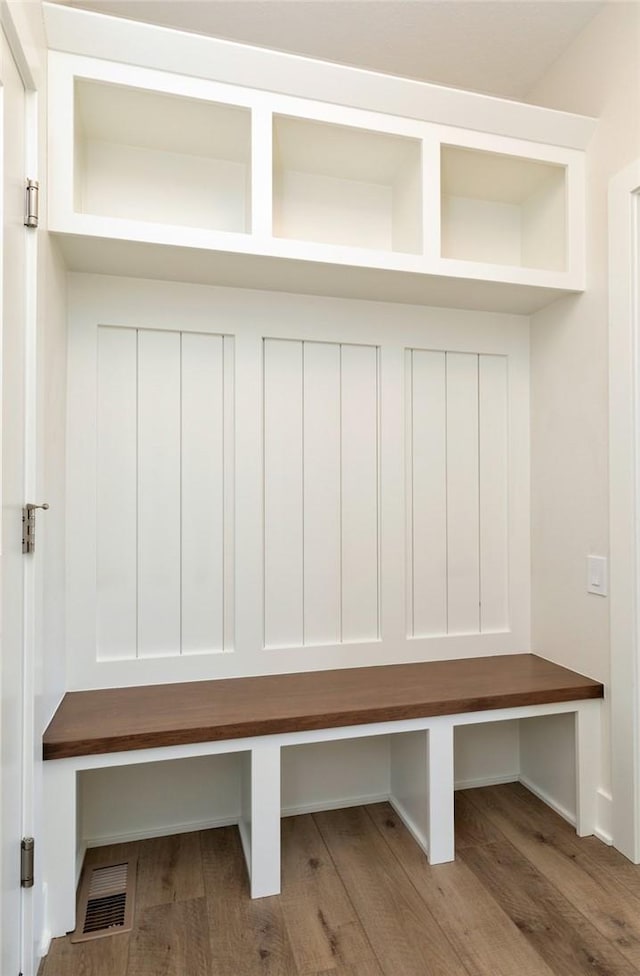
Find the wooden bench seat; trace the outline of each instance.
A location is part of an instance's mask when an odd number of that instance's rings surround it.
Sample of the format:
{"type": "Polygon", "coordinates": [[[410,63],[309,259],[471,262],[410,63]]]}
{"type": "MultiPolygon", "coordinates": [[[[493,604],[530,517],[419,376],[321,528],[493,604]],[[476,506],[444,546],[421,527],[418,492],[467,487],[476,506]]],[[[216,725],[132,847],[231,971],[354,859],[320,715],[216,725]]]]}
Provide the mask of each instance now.
{"type": "Polygon", "coordinates": [[[43,755],[45,760],[325,728],[331,728],[433,716],[602,697],[602,684],[531,654],[505,656],[208,681],[66,693],[43,738],[43,755]]]}
{"type": "Polygon", "coordinates": [[[378,735],[390,736],[390,800],[433,864],[454,859],[454,730],[461,725],[524,719],[562,713],[573,715],[575,723],[577,832],[582,835],[594,832],[599,763],[601,684],[532,654],[517,655],[102,690],[67,692],[44,735],[45,846],[50,934],[61,935],[75,927],[75,892],[78,845],[79,774],[89,770],[228,753],[237,753],[242,779],[242,804],[237,817],[249,874],[252,898],[275,894],[280,891],[280,794],[281,752],[284,747],[378,735]]]}

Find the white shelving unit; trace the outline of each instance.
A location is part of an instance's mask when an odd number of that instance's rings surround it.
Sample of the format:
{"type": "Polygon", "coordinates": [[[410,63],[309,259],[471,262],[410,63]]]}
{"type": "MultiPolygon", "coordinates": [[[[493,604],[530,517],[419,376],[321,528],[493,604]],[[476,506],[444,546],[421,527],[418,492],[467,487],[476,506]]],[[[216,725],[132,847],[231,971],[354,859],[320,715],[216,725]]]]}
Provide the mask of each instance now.
{"type": "Polygon", "coordinates": [[[166,224],[245,233],[251,230],[251,189],[250,185],[251,115],[247,109],[124,86],[79,79],[75,84],[74,204],[77,213],[166,224]]]}
{"type": "Polygon", "coordinates": [[[441,150],[441,252],[443,257],[475,262],[563,272],[567,268],[566,165],[454,146],[442,145],[441,150]]]}
{"type": "Polygon", "coordinates": [[[484,310],[530,313],[561,295],[584,288],[584,153],[580,150],[458,128],[70,54],[50,52],[50,113],[60,121],[52,131],[49,184],[49,226],[60,238],[69,267],[73,270],[484,310]]]}

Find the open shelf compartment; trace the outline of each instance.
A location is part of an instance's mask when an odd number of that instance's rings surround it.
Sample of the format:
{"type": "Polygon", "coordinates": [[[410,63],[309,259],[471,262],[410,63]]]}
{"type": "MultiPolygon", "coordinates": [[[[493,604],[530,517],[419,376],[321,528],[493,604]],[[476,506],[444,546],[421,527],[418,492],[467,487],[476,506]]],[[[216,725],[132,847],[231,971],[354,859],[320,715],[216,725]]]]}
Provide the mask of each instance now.
{"type": "Polygon", "coordinates": [[[76,78],[75,89],[74,205],[77,213],[242,233],[251,231],[251,112],[247,109],[143,89],[76,78]]]}
{"type": "Polygon", "coordinates": [[[285,116],[275,115],[273,126],[274,165],[273,170],[273,233],[275,237],[393,252],[422,254],[421,140],[410,137],[285,116]]]}
{"type": "Polygon", "coordinates": [[[543,161],[444,144],[441,149],[441,257],[495,265],[504,265],[552,271],[565,271],[567,259],[566,166],[543,161]]]}

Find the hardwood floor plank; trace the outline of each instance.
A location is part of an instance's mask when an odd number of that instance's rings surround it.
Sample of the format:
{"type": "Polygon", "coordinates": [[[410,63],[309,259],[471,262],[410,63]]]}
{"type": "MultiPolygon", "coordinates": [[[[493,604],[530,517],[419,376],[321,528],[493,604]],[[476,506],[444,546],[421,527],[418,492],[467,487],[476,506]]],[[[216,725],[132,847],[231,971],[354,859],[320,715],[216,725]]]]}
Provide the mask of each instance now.
{"type": "Polygon", "coordinates": [[[89,848],[86,850],[84,859],[83,866],[90,866],[105,860],[116,862],[121,858],[125,860],[134,856],[139,852],[139,842],[130,842],[128,843],[114,844],[106,846],[89,848]]]}
{"type": "Polygon", "coordinates": [[[471,791],[470,800],[538,870],[546,878],[580,911],[603,936],[611,942],[640,970],[640,902],[610,874],[601,870],[587,854],[581,840],[573,831],[565,830],[561,818],[541,812],[535,804],[523,801],[522,796],[510,788],[501,786],[471,791]]]}
{"type": "Polygon", "coordinates": [[[318,971],[312,974],[308,974],[308,976],[359,976],[359,970],[354,969],[352,966],[342,966],[342,965],[337,968],[326,970],[318,971]]]}
{"type": "Polygon", "coordinates": [[[471,791],[456,791],[454,798],[455,822],[455,845],[456,851],[461,851],[468,847],[473,847],[490,843],[500,840],[500,836],[489,820],[472,803],[469,798],[471,791]]]}
{"type": "Polygon", "coordinates": [[[208,933],[206,898],[156,905],[142,910],[130,940],[129,959],[126,976],[197,976],[213,976],[208,933]]]}
{"type": "Polygon", "coordinates": [[[518,810],[517,816],[535,817],[540,831],[545,835],[551,833],[559,837],[567,839],[573,844],[578,864],[586,857],[602,872],[625,886],[636,898],[640,899],[640,865],[635,865],[616,849],[603,843],[595,837],[578,838],[572,825],[568,823],[522,785],[515,783],[510,785],[503,795],[510,798],[518,810]]]}
{"type": "Polygon", "coordinates": [[[41,976],[127,976],[127,967],[129,951],[130,933],[124,933],[72,945],[67,937],[53,940],[41,971],[41,976]]]}
{"type": "Polygon", "coordinates": [[[300,976],[314,976],[317,972],[358,976],[382,976],[381,969],[316,825],[311,815],[286,818],[282,824],[282,891],[281,900],[287,931],[300,976]]]}
{"type": "Polygon", "coordinates": [[[163,904],[185,901],[190,901],[204,897],[204,885],[202,871],[199,832],[193,832],[139,841],[137,910],[163,904]]]}
{"type": "Polygon", "coordinates": [[[407,884],[406,876],[386,843],[362,807],[314,814],[314,818],[385,975],[394,976],[468,976],[467,970],[413,886],[407,884]]]}
{"type": "Polygon", "coordinates": [[[582,838],[585,853],[601,871],[605,871],[614,878],[631,894],[636,898],[640,900],[640,865],[634,864],[621,853],[614,848],[605,844],[595,837],[582,838]]]}
{"type": "MultiPolygon", "coordinates": [[[[552,976],[552,972],[511,919],[468,867],[459,861],[432,867],[399,818],[388,804],[376,804],[366,808],[369,815],[440,927],[456,950],[471,975],[483,976],[552,976]]],[[[486,831],[478,830],[475,835],[487,843],[486,831]]],[[[482,817],[476,817],[477,824],[482,823],[482,817]]]]}
{"type": "Polygon", "coordinates": [[[299,976],[285,924],[280,896],[251,900],[243,855],[237,828],[229,827],[202,832],[200,836],[212,963],[214,976],[299,976]]]}
{"type": "Polygon", "coordinates": [[[585,976],[590,973],[599,976],[637,976],[637,970],[541,873],[514,847],[505,839],[503,843],[471,847],[460,853],[459,857],[473,872],[481,883],[495,898],[553,972],[559,976],[585,976]]]}

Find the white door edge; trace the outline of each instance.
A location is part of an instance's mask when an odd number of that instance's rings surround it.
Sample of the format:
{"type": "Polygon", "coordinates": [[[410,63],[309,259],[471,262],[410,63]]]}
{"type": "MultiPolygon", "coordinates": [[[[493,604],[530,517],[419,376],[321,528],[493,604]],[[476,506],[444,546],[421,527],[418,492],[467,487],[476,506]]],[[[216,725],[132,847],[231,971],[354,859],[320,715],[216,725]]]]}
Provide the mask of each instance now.
{"type": "Polygon", "coordinates": [[[636,863],[640,862],[640,636],[639,628],[640,594],[640,262],[640,163],[639,159],[615,176],[609,184],[609,266],[610,422],[610,546],[611,568],[610,608],[611,662],[611,737],[614,846],[636,863]]]}
{"type": "MultiPolygon", "coordinates": [[[[38,566],[32,556],[24,560],[23,648],[22,755],[22,836],[34,836],[38,832],[36,828],[42,813],[36,809],[36,770],[35,757],[38,751],[35,723],[35,677],[37,614],[41,605],[38,596],[38,566]]],[[[39,489],[37,438],[37,370],[38,232],[25,232],[25,317],[24,326],[25,382],[24,477],[25,502],[35,500],[39,489]]],[[[30,50],[27,25],[18,23],[14,18],[22,12],[4,0],[0,0],[0,29],[4,34],[25,90],[25,142],[24,151],[25,177],[39,179],[39,147],[38,143],[39,107],[35,79],[36,73],[30,50]]],[[[35,974],[39,961],[39,952],[33,948],[41,941],[34,924],[34,901],[40,897],[40,887],[24,892],[21,901],[21,973],[27,976],[35,974]]],[[[36,913],[41,918],[42,909],[36,913]]]]}
{"type": "MultiPolygon", "coordinates": [[[[38,614],[42,605],[39,596],[38,552],[25,558],[24,573],[24,641],[23,707],[23,836],[35,836],[37,844],[38,824],[43,812],[36,810],[36,778],[35,757],[38,753],[35,705],[36,673],[38,626],[38,614]]],[[[38,461],[37,398],[38,358],[38,231],[28,231],[26,247],[25,391],[25,503],[47,501],[39,496],[42,490],[38,461]]],[[[36,876],[35,883],[38,887],[24,894],[22,905],[22,971],[25,976],[36,971],[39,962],[34,951],[34,945],[40,942],[40,935],[35,930],[34,894],[38,899],[42,881],[36,876]]],[[[38,94],[27,89],[25,102],[26,116],[26,139],[25,156],[27,176],[38,180],[38,94]]]]}

